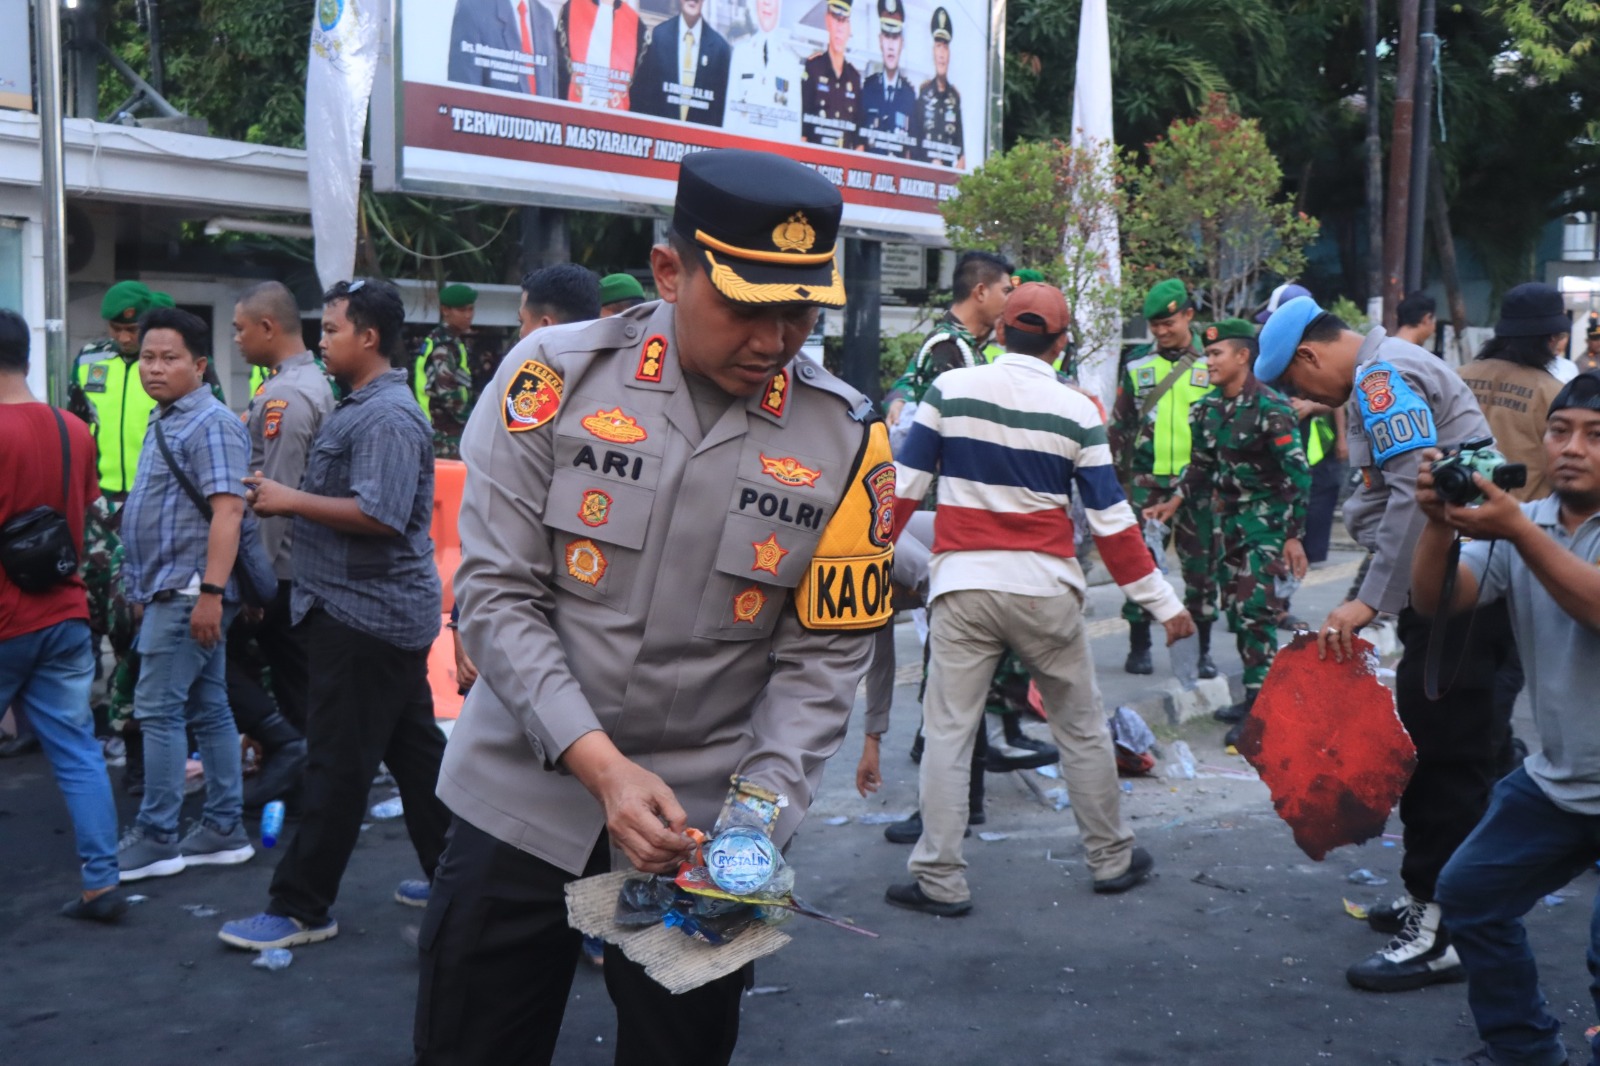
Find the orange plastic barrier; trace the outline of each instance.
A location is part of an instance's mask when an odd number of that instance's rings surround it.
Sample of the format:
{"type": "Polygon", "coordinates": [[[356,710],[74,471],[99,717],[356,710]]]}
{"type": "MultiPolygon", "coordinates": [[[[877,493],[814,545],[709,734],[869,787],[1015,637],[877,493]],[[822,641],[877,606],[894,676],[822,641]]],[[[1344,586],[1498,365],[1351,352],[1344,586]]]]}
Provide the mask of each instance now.
{"type": "MultiPolygon", "coordinates": [[[[440,578],[442,593],[441,607],[442,623],[447,623],[454,602],[453,579],[460,562],[461,550],[457,524],[466,475],[465,464],[458,460],[437,459],[435,463],[434,497],[431,524],[431,532],[435,547],[435,562],[440,578]]],[[[428,670],[436,717],[458,718],[464,699],[458,692],[452,633],[442,624],[440,634],[430,649],[428,670]]]]}
{"type": "Polygon", "coordinates": [[[428,675],[433,698],[434,714],[436,718],[458,718],[465,698],[459,694],[456,674],[452,632],[443,626],[450,620],[446,613],[441,620],[441,631],[430,649],[428,661],[428,675]]]}

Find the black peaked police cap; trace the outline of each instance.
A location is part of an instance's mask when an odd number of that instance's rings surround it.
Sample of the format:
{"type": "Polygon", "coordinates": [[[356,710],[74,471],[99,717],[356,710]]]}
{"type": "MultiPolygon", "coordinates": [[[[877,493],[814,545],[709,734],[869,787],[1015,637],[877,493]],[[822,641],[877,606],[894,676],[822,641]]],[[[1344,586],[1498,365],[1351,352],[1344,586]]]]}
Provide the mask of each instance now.
{"type": "Polygon", "coordinates": [[[843,199],[832,183],[804,165],[771,153],[722,148],[688,154],[682,159],[671,229],[695,248],[714,287],[731,302],[750,304],[808,304],[838,308],[846,304],[844,285],[834,259],[843,199]]]}

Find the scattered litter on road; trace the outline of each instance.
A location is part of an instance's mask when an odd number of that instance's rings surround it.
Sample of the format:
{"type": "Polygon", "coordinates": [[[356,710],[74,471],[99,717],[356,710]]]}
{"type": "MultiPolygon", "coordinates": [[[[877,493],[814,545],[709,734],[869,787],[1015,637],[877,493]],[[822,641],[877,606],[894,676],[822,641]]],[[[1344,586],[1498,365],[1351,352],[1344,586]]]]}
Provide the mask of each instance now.
{"type": "Polygon", "coordinates": [[[1009,838],[1009,833],[986,831],[978,834],[979,839],[986,842],[994,842],[1003,841],[1009,838]]]}
{"type": "Polygon", "coordinates": [[[746,992],[746,996],[763,996],[784,994],[790,991],[790,986],[782,985],[775,985],[771,986],[757,986],[750,989],[746,992]]]}
{"type": "Polygon", "coordinates": [[[1195,776],[1199,779],[1226,779],[1250,781],[1260,781],[1259,775],[1252,771],[1206,765],[1200,765],[1195,776]]]}
{"type": "Polygon", "coordinates": [[[862,815],[857,820],[859,824],[868,825],[886,825],[906,820],[911,815],[902,813],[885,813],[875,812],[862,815]]]}
{"type": "Polygon", "coordinates": [[[1389,884],[1388,879],[1380,876],[1365,868],[1360,868],[1349,873],[1346,879],[1349,883],[1374,887],[1389,884]]]}
{"type": "Polygon", "coordinates": [[[1171,748],[1171,757],[1164,771],[1167,777],[1177,779],[1191,780],[1195,778],[1197,773],[1197,766],[1196,761],[1191,750],[1185,741],[1179,740],[1174,743],[1171,748]]]}
{"type": "Polygon", "coordinates": [[[291,964],[293,957],[291,950],[281,948],[263,950],[251,963],[252,967],[264,969],[270,971],[279,971],[285,969],[291,964]]]}
{"type": "Polygon", "coordinates": [[[1281,961],[1284,966],[1295,966],[1301,961],[1292,956],[1284,956],[1281,961]]]}
{"type": "Polygon", "coordinates": [[[187,904],[182,906],[182,909],[189,913],[192,917],[202,919],[216,916],[219,912],[216,908],[203,904],[187,904]]]}
{"type": "Polygon", "coordinates": [[[1061,775],[1060,771],[1059,764],[1051,764],[1046,766],[1036,768],[1036,772],[1040,775],[1052,779],[1060,779],[1061,775]]]}
{"type": "Polygon", "coordinates": [[[1121,781],[1121,791],[1127,794],[1131,794],[1134,791],[1132,783],[1129,781],[1121,781]]]}
{"type": "Polygon", "coordinates": [[[126,897],[126,902],[130,904],[138,904],[148,901],[149,897],[141,894],[135,894],[126,897]]]}
{"type": "Polygon", "coordinates": [[[1201,872],[1191,879],[1193,883],[1226,891],[1247,894],[1249,889],[1229,885],[1215,879],[1205,872],[1201,872]]]}
{"type": "Polygon", "coordinates": [[[1046,790],[1041,797],[1057,811],[1064,810],[1070,806],[1070,799],[1066,789],[1059,787],[1046,790]]]}
{"type": "Polygon", "coordinates": [[[370,812],[372,817],[379,820],[388,820],[401,817],[404,812],[402,799],[397,796],[374,805],[370,812]]]}
{"type": "Polygon", "coordinates": [[[1388,840],[1384,840],[1382,843],[1382,847],[1388,848],[1392,848],[1396,846],[1394,841],[1388,840]]]}
{"type": "Polygon", "coordinates": [[[1368,917],[1369,912],[1367,907],[1353,902],[1346,897],[1343,901],[1345,912],[1352,918],[1361,921],[1365,921],[1368,917]]]}
{"type": "Polygon", "coordinates": [[[847,816],[834,816],[823,820],[823,825],[834,826],[840,826],[848,824],[850,820],[847,816]]]}
{"type": "Polygon", "coordinates": [[[835,1026],[843,1026],[857,1023],[861,1021],[860,1017],[839,1018],[834,1022],[835,1026]]]}
{"type": "Polygon", "coordinates": [[[1565,898],[1556,894],[1550,894],[1542,897],[1542,902],[1547,906],[1552,907],[1561,905],[1567,902],[1565,898]]]}
{"type": "Polygon", "coordinates": [[[1385,833],[1380,836],[1382,840],[1401,841],[1404,837],[1400,834],[1385,833]]]}

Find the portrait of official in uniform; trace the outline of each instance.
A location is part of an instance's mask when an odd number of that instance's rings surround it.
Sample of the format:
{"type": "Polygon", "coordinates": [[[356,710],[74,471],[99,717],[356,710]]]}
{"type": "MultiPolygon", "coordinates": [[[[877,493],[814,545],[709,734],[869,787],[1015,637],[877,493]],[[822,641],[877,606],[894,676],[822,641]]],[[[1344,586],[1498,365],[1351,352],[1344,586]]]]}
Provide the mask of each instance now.
{"type": "Polygon", "coordinates": [[[734,43],[728,80],[728,102],[723,125],[728,131],[796,143],[801,137],[801,86],[803,74],[801,62],[781,24],[782,0],[754,0],[756,31],[734,43]]]}
{"type": "Polygon", "coordinates": [[[447,79],[452,82],[545,97],[556,97],[558,56],[555,21],[541,0],[456,0],[451,29],[447,79]]]}
{"type": "Polygon", "coordinates": [[[883,69],[869,75],[864,82],[859,133],[862,145],[867,152],[909,159],[914,143],[911,129],[916,100],[916,92],[902,74],[900,68],[903,49],[904,0],[878,0],[879,38],[883,69]]]}
{"type": "Polygon", "coordinates": [[[726,39],[706,22],[703,16],[706,0],[681,0],[678,13],[647,32],[644,49],[636,66],[631,95],[631,109],[639,113],[722,127],[726,103],[731,49],[726,39]]]}
{"type": "Polygon", "coordinates": [[[805,64],[803,76],[802,108],[805,140],[812,143],[853,150],[859,147],[858,126],[861,116],[861,77],[859,71],[847,61],[846,54],[851,32],[851,0],[827,0],[825,19],[828,38],[827,48],[811,56],[805,64]]]}
{"type": "Polygon", "coordinates": [[[629,94],[637,61],[644,44],[644,29],[636,9],[624,0],[566,0],[557,19],[557,32],[559,60],[557,94],[565,100],[618,110],[629,110],[629,94]]]}
{"type": "Polygon", "coordinates": [[[914,116],[913,131],[917,146],[915,156],[922,161],[955,168],[965,168],[964,140],[960,94],[948,81],[953,23],[945,7],[937,7],[931,23],[935,75],[919,88],[914,116]]]}

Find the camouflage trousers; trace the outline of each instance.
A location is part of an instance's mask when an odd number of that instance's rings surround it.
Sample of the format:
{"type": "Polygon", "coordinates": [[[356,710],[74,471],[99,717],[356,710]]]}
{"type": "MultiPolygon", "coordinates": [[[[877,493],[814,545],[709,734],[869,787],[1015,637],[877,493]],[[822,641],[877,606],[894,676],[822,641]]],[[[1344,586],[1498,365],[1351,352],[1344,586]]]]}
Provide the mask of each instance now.
{"type": "MultiPolygon", "coordinates": [[[[1176,514],[1170,530],[1169,543],[1176,550],[1185,587],[1183,598],[1184,605],[1197,622],[1213,622],[1217,617],[1217,571],[1214,539],[1214,518],[1210,507],[1201,505],[1202,501],[1187,501],[1176,514]]],[[[1147,474],[1134,474],[1126,491],[1142,534],[1146,524],[1142,514],[1143,508],[1164,502],[1171,497],[1171,485],[1178,479],[1147,474]]],[[[1148,623],[1152,619],[1145,610],[1128,600],[1122,608],[1122,617],[1131,624],[1148,623]]]]}
{"type": "Polygon", "coordinates": [[[460,459],[460,433],[450,434],[435,430],[433,434],[433,451],[436,459],[460,459]]]}
{"type": "Polygon", "coordinates": [[[102,635],[110,641],[115,664],[107,688],[110,726],[120,733],[132,714],[134,684],[137,680],[138,656],[132,649],[137,632],[132,606],[127,599],[122,577],[124,550],[120,537],[122,500],[103,496],[90,505],[85,522],[85,552],[80,572],[86,584],[91,629],[97,642],[102,635]]]}
{"type": "Polygon", "coordinates": [[[1278,647],[1276,620],[1288,605],[1275,594],[1275,578],[1288,576],[1288,568],[1283,559],[1283,540],[1281,532],[1273,532],[1260,519],[1223,516],[1219,522],[1223,551],[1221,566],[1221,602],[1243,666],[1243,684],[1248,689],[1258,689],[1265,679],[1278,647]]]}

